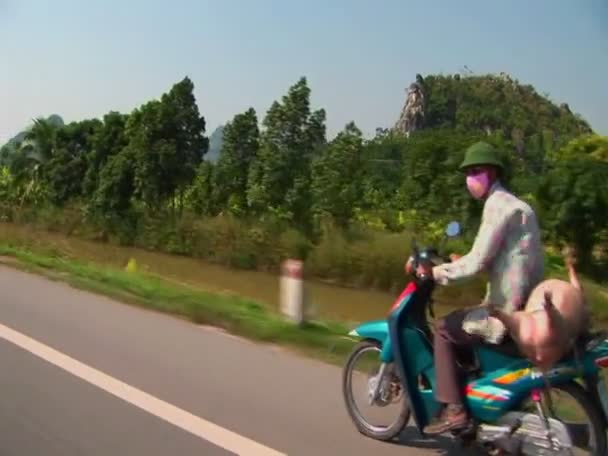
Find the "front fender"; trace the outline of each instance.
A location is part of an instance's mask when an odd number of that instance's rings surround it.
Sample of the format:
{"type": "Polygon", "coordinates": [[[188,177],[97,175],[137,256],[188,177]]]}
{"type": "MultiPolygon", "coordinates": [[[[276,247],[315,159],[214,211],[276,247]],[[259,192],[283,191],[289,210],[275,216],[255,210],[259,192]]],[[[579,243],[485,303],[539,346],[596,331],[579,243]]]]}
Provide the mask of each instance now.
{"type": "Polygon", "coordinates": [[[389,332],[388,322],[385,320],[374,320],[376,321],[365,322],[354,329],[348,334],[351,336],[378,341],[381,346],[381,358],[382,362],[389,363],[393,362],[393,358],[392,347],[389,332]]]}

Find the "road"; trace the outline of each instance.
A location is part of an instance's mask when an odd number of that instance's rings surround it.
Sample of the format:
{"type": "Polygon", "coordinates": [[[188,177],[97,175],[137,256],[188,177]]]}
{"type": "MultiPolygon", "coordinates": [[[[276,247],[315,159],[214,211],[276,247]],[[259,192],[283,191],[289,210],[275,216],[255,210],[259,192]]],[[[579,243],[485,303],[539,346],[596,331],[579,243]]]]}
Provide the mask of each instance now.
{"type": "Polygon", "coordinates": [[[254,343],[169,316],[126,305],[37,276],[0,266],[0,357],[2,364],[0,379],[0,455],[34,455],[57,456],[86,455],[253,455],[408,455],[461,454],[449,440],[439,442],[418,440],[412,428],[406,431],[401,443],[384,443],[372,441],[356,432],[345,411],[342,401],[339,369],[314,360],[302,358],[279,348],[254,343]]]}

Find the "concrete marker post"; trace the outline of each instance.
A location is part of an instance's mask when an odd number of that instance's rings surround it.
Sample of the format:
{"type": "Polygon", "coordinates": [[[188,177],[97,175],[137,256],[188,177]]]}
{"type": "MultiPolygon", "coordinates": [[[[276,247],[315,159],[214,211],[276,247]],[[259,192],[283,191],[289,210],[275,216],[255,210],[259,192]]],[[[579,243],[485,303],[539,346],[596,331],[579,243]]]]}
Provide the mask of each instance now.
{"type": "Polygon", "coordinates": [[[295,323],[301,325],[305,322],[308,316],[307,301],[304,285],[303,270],[303,262],[299,260],[287,259],[282,265],[280,284],[280,307],[282,314],[295,323]]]}

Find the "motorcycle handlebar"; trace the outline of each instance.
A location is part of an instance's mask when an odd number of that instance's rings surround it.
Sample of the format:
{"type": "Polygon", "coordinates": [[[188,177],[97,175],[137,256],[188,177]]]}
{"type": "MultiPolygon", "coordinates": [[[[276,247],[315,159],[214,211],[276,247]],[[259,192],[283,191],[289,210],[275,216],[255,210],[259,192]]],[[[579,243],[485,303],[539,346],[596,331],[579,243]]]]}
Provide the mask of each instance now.
{"type": "Polygon", "coordinates": [[[406,268],[407,272],[415,277],[418,277],[422,279],[428,279],[428,277],[418,276],[417,272],[419,264],[423,262],[429,263],[433,265],[437,265],[445,263],[451,263],[452,261],[450,257],[437,254],[434,248],[423,249],[422,253],[415,247],[414,250],[407,263],[411,262],[411,266],[406,268]],[[423,254],[428,251],[428,256],[423,254]]]}

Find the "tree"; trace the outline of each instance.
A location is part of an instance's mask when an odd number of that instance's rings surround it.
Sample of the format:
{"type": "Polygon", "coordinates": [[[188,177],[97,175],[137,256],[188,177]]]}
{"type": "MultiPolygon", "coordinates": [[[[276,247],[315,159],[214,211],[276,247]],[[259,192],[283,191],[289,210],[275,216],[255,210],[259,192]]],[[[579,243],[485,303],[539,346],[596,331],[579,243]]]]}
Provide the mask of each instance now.
{"type": "Polygon", "coordinates": [[[422,131],[412,135],[407,142],[403,151],[403,165],[402,184],[398,194],[398,202],[401,208],[415,210],[425,214],[427,218],[441,220],[447,217],[456,218],[466,225],[474,224],[479,214],[480,207],[468,195],[465,188],[464,177],[458,168],[463,159],[466,148],[481,138],[474,134],[459,133],[450,129],[433,131],[422,131]]]}
{"type": "Polygon", "coordinates": [[[263,123],[265,128],[262,134],[260,151],[257,158],[252,164],[247,193],[249,206],[257,213],[271,211],[283,218],[298,224],[305,224],[309,222],[308,211],[310,207],[309,195],[310,175],[310,163],[312,158],[325,143],[325,110],[320,110],[310,113],[310,90],[304,77],[294,84],[280,102],[275,101],[267,113],[263,123]]]}
{"type": "Polygon", "coordinates": [[[608,191],[606,191],[606,182],[608,182],[608,162],[597,159],[591,156],[577,156],[558,161],[542,180],[537,197],[542,209],[542,219],[549,230],[550,236],[554,241],[570,243],[576,246],[581,258],[581,265],[589,270],[592,262],[592,251],[598,240],[598,236],[608,223],[608,191]]]}
{"type": "Polygon", "coordinates": [[[242,213],[247,207],[247,184],[250,166],[257,156],[259,148],[259,136],[258,121],[255,109],[251,108],[244,113],[236,115],[233,120],[223,128],[223,142],[221,152],[214,172],[214,200],[219,208],[225,208],[234,213],[242,213]]]}
{"type": "Polygon", "coordinates": [[[83,186],[84,194],[88,196],[92,196],[99,184],[100,173],[104,166],[111,157],[119,153],[128,143],[128,139],[125,130],[128,116],[117,112],[110,112],[103,117],[103,125],[94,133],[91,143],[92,149],[88,156],[88,163],[87,172],[84,179],[83,186]]]}
{"type": "Polygon", "coordinates": [[[546,222],[547,232],[550,239],[559,243],[573,243],[581,254],[583,266],[589,268],[592,262],[592,251],[605,233],[605,227],[608,223],[608,191],[606,191],[606,183],[608,179],[608,138],[597,135],[583,135],[572,140],[561,148],[548,155],[549,172],[541,180],[536,197],[543,212],[543,218],[546,222]]]}
{"type": "Polygon", "coordinates": [[[360,178],[361,180],[362,194],[360,200],[356,202],[357,207],[365,211],[383,211],[399,209],[395,203],[395,196],[401,184],[402,172],[402,156],[406,141],[405,137],[393,133],[388,130],[377,129],[377,136],[364,144],[360,178]]]}
{"type": "MultiPolygon", "coordinates": [[[[14,178],[11,173],[7,166],[2,166],[0,169],[0,210],[4,211],[6,209],[10,207],[15,201],[15,191],[14,178]]],[[[0,217],[4,217],[5,213],[0,213],[0,217]]]]}
{"type": "Polygon", "coordinates": [[[563,160],[578,157],[583,157],[587,156],[602,161],[608,162],[608,137],[595,134],[588,135],[583,135],[572,140],[563,147],[550,156],[553,161],[563,160]]]}
{"type": "Polygon", "coordinates": [[[57,132],[63,125],[63,121],[51,117],[47,119],[41,118],[35,119],[31,128],[19,135],[21,139],[16,141],[4,150],[5,155],[4,160],[8,165],[12,175],[14,185],[18,188],[17,193],[21,194],[20,205],[30,199],[31,195],[44,186],[43,175],[46,165],[51,159],[56,147],[55,143],[57,132]]]}
{"type": "Polygon", "coordinates": [[[358,204],[361,197],[361,180],[363,141],[361,132],[352,121],[345,128],[328,146],[324,152],[314,159],[312,166],[312,177],[311,192],[313,203],[312,213],[319,219],[328,214],[343,227],[347,225],[353,214],[354,207],[358,204]]]}
{"type": "Polygon", "coordinates": [[[215,212],[212,196],[213,196],[214,166],[210,161],[203,161],[199,166],[195,179],[191,186],[187,189],[185,197],[187,204],[196,214],[203,215],[213,215],[215,212]]]}
{"type": "Polygon", "coordinates": [[[22,144],[22,149],[30,153],[30,156],[40,163],[46,162],[50,160],[53,154],[56,134],[63,125],[59,125],[51,120],[42,118],[35,119],[32,128],[25,134],[25,140],[22,144]]]}
{"type": "Polygon", "coordinates": [[[47,185],[50,199],[53,204],[60,206],[72,199],[82,196],[83,182],[87,169],[87,156],[91,151],[94,136],[101,127],[101,122],[96,119],[78,122],[72,122],[57,131],[52,156],[44,166],[43,177],[47,185]]]}
{"type": "Polygon", "coordinates": [[[136,169],[135,174],[135,185],[136,193],[150,209],[157,210],[169,199],[174,205],[176,193],[179,193],[178,202],[181,210],[183,193],[194,177],[197,168],[208,148],[208,140],[204,135],[205,123],[204,118],[200,116],[193,92],[194,87],[190,79],[186,78],[173,86],[168,93],[163,95],[160,101],[150,101],[133,113],[132,132],[130,144],[135,152],[136,169]]]}
{"type": "Polygon", "coordinates": [[[171,156],[170,144],[162,138],[162,128],[160,122],[160,101],[154,100],[143,105],[132,113],[127,124],[128,135],[130,139],[128,146],[132,152],[135,166],[134,173],[134,188],[135,196],[141,200],[148,209],[158,211],[165,200],[172,194],[172,190],[165,178],[160,162],[161,148],[165,145],[165,157],[171,156]]]}
{"type": "Polygon", "coordinates": [[[119,216],[124,215],[131,207],[131,203],[134,190],[134,173],[135,169],[134,164],[135,153],[131,148],[127,147],[120,152],[109,157],[101,170],[99,178],[99,184],[96,189],[92,199],[92,207],[106,217],[119,216]]]}
{"type": "Polygon", "coordinates": [[[161,119],[164,135],[175,140],[175,160],[170,159],[162,164],[168,178],[172,179],[172,187],[181,192],[191,183],[198,167],[208,150],[209,144],[208,138],[204,136],[206,123],[204,117],[200,115],[194,94],[194,83],[187,77],[173,86],[171,90],[161,98],[161,119]]]}

